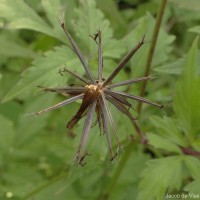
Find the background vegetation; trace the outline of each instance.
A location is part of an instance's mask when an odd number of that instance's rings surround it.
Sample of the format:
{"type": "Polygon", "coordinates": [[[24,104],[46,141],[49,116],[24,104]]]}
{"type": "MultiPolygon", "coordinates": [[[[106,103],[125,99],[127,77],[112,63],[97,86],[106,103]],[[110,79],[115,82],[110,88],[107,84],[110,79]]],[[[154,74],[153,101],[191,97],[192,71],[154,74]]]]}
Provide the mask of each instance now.
{"type": "MultiPolygon", "coordinates": [[[[153,30],[155,26],[155,17],[159,10],[160,0],[109,0],[33,0],[0,0],[0,106],[0,199],[10,199],[15,200],[28,199],[32,200],[99,199],[131,199],[144,200],[165,199],[166,194],[182,194],[189,195],[187,199],[200,199],[200,163],[199,159],[200,151],[200,61],[199,44],[197,36],[200,32],[200,0],[185,0],[179,1],[171,0],[167,2],[151,66],[150,74],[157,78],[148,82],[146,90],[146,97],[165,106],[162,110],[144,104],[138,122],[142,131],[147,137],[150,144],[144,145],[137,142],[135,129],[126,117],[118,114],[118,111],[111,107],[116,123],[119,136],[124,146],[124,150],[116,161],[110,162],[108,156],[108,149],[105,136],[99,136],[98,126],[93,127],[88,142],[88,151],[92,155],[87,157],[87,165],[83,167],[79,166],[72,160],[79,142],[83,121],[78,124],[74,131],[77,137],[71,138],[67,136],[66,123],[75,113],[80,103],[76,103],[51,112],[36,118],[25,115],[42,109],[64,99],[62,96],[41,92],[37,85],[49,87],[61,86],[73,83],[74,79],[67,75],[62,76],[57,72],[66,65],[69,69],[84,74],[84,70],[72,51],[68,41],[56,19],[60,12],[64,12],[67,26],[82,50],[94,74],[97,70],[97,47],[89,35],[95,33],[97,28],[103,27],[104,78],[112,71],[121,57],[137,43],[146,32],[146,41],[151,41],[153,30]]],[[[151,42],[144,45],[131,60],[124,71],[118,75],[115,81],[144,76],[147,58],[151,42]]],[[[128,89],[131,94],[139,94],[141,89],[141,83],[128,89]]],[[[134,107],[138,105],[133,102],[134,107]]]]}

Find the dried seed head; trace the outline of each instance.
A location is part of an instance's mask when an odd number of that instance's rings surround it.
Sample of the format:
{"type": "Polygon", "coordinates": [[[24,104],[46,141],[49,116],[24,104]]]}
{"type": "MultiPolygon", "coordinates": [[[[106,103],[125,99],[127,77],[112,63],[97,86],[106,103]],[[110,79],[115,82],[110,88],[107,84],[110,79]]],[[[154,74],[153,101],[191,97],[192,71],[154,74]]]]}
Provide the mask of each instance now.
{"type": "Polygon", "coordinates": [[[88,65],[81,51],[76,43],[68,31],[63,20],[58,18],[59,23],[67,36],[72,46],[74,51],[79,59],[85,70],[88,79],[82,78],[82,76],[71,71],[66,68],[59,73],[66,72],[82,82],[80,86],[71,85],[70,87],[48,88],[43,88],[44,91],[56,92],[65,96],[71,97],[55,105],[35,113],[35,115],[39,115],[45,112],[56,109],[60,107],[71,103],[82,98],[82,102],[78,110],[68,123],[67,127],[70,131],[78,122],[82,117],[86,115],[81,138],[75,158],[81,166],[85,165],[84,159],[87,154],[84,149],[87,141],[92,124],[95,112],[96,112],[97,116],[97,121],[101,132],[105,133],[108,144],[111,157],[111,161],[118,155],[114,153],[112,149],[112,144],[110,135],[109,124],[111,125],[114,135],[117,141],[119,148],[121,145],[117,136],[117,132],[112,115],[109,108],[108,101],[115,106],[118,110],[124,114],[130,119],[137,131],[140,139],[143,143],[143,138],[144,138],[137,125],[134,121],[135,119],[129,111],[131,104],[128,100],[134,100],[142,102],[156,106],[162,108],[162,105],[153,102],[142,97],[133,95],[123,92],[117,91],[113,91],[113,87],[114,88],[125,85],[129,85],[137,82],[149,79],[151,77],[143,77],[135,79],[125,80],[119,83],[111,84],[112,81],[117,75],[126,65],[131,58],[140,48],[144,43],[144,36],[142,39],[119,63],[110,75],[105,80],[102,75],[103,73],[103,55],[101,39],[101,30],[98,30],[96,34],[92,37],[98,45],[98,77],[97,81],[92,74],[88,65]]]}

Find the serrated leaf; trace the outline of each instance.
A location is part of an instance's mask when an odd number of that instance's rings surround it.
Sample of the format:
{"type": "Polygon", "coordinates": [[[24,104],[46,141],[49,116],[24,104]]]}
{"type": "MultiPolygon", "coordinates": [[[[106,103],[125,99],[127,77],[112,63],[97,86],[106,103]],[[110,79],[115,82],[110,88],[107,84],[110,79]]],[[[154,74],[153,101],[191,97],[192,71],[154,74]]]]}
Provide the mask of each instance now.
{"type": "Polygon", "coordinates": [[[183,157],[175,156],[174,157],[170,157],[157,159],[149,161],[148,161],[147,165],[148,165],[142,174],[142,178],[139,184],[139,192],[137,200],[142,200],[146,199],[151,200],[159,200],[164,198],[164,195],[168,188],[169,191],[175,189],[179,190],[181,186],[182,176],[182,166],[181,162],[183,157]]]}
{"type": "Polygon", "coordinates": [[[177,60],[170,63],[165,64],[158,67],[156,67],[153,69],[155,72],[166,73],[166,74],[179,75],[182,73],[182,68],[184,61],[184,59],[182,58],[178,59],[177,60]]]}
{"type": "Polygon", "coordinates": [[[200,92],[199,88],[200,82],[200,69],[197,61],[198,57],[197,44],[198,46],[198,39],[196,39],[193,44],[190,50],[188,55],[185,59],[185,60],[182,77],[180,81],[178,81],[176,89],[176,94],[174,102],[174,109],[176,112],[176,114],[180,120],[181,126],[186,134],[191,139],[192,135],[193,135],[197,134],[200,130],[200,126],[199,122],[200,116],[200,92]]]}
{"type": "MultiPolygon", "coordinates": [[[[125,42],[129,50],[130,49],[140,41],[141,37],[145,35],[146,41],[151,41],[153,32],[153,28],[155,24],[155,19],[148,13],[146,16],[138,20],[138,24],[124,39],[124,44],[125,42]]],[[[156,46],[152,63],[152,67],[159,65],[167,60],[169,55],[172,50],[172,46],[171,45],[174,40],[175,40],[175,36],[174,36],[167,34],[161,27],[156,45],[156,46]]],[[[147,44],[143,45],[139,51],[135,54],[133,59],[131,59],[132,72],[132,76],[143,76],[145,68],[146,61],[150,46],[148,42],[147,44]]]]}
{"type": "Polygon", "coordinates": [[[45,11],[47,17],[52,26],[55,26],[53,25],[57,24],[57,17],[62,7],[61,8],[61,4],[60,0],[48,1],[50,0],[41,0],[41,2],[45,11]]]}
{"type": "Polygon", "coordinates": [[[45,6],[47,5],[46,11],[48,13],[46,13],[49,19],[52,24],[50,25],[45,22],[29,5],[22,0],[0,0],[0,17],[4,18],[8,23],[7,23],[5,27],[11,29],[27,29],[36,31],[49,35],[58,39],[64,42],[65,40],[64,36],[61,29],[56,21],[56,17],[54,21],[53,18],[54,16],[59,14],[60,5],[58,0],[56,1],[52,1],[54,2],[51,7],[51,9],[47,4],[45,0],[43,1],[43,5],[45,6]]]}
{"type": "Polygon", "coordinates": [[[0,16],[6,18],[9,22],[9,24],[7,24],[7,28],[15,28],[13,29],[25,28],[33,30],[38,31],[45,33],[49,33],[51,30],[49,26],[45,23],[43,19],[39,17],[39,15],[30,7],[22,0],[0,0],[0,16]]]}
{"type": "Polygon", "coordinates": [[[165,116],[162,118],[156,116],[152,116],[151,119],[151,121],[158,131],[157,133],[165,139],[170,141],[175,144],[182,146],[184,146],[186,145],[186,141],[185,143],[183,136],[180,132],[180,131],[177,126],[177,122],[176,120],[165,116]]]}
{"type": "Polygon", "coordinates": [[[69,77],[68,75],[60,76],[59,72],[58,74],[59,70],[60,69],[66,66],[74,71],[77,71],[81,74],[83,71],[82,67],[78,60],[75,56],[73,52],[69,48],[62,46],[58,47],[57,46],[54,50],[46,52],[45,56],[41,56],[35,59],[33,63],[33,66],[28,68],[23,74],[23,76],[12,88],[4,97],[2,100],[4,102],[12,99],[21,95],[22,94],[26,94],[25,96],[33,95],[33,91],[38,91],[37,85],[44,86],[52,86],[50,87],[67,84],[66,83],[69,77]]]}
{"type": "MultiPolygon", "coordinates": [[[[181,75],[183,71],[184,62],[185,60],[185,55],[183,58],[175,59],[177,60],[170,63],[165,64],[161,66],[157,67],[154,68],[154,71],[164,73],[176,75],[181,75]]],[[[200,57],[200,53],[198,50],[198,57],[200,57]]],[[[200,65],[200,61],[198,59],[197,63],[198,61],[198,65],[200,65]]]]}
{"type": "Polygon", "coordinates": [[[89,58],[94,57],[96,58],[98,54],[97,53],[97,45],[92,38],[88,36],[91,35],[95,34],[97,29],[103,29],[102,36],[102,43],[103,55],[104,57],[119,58],[121,55],[125,50],[123,43],[118,42],[117,40],[113,38],[113,32],[109,25],[109,21],[105,19],[104,15],[100,10],[96,8],[96,4],[95,1],[91,0],[83,0],[79,1],[81,2],[79,9],[76,10],[77,17],[77,21],[74,22],[74,29],[77,34],[78,38],[80,39],[80,43],[85,48],[84,50],[89,58]]]}
{"type": "Polygon", "coordinates": [[[186,165],[189,170],[190,173],[195,180],[198,179],[200,179],[200,170],[199,172],[200,166],[200,160],[194,157],[190,156],[185,156],[184,162],[185,160],[186,165]]]}
{"type": "Polygon", "coordinates": [[[120,36],[127,32],[128,28],[128,22],[125,20],[123,15],[122,14],[120,9],[118,9],[118,4],[116,4],[116,2],[112,0],[111,1],[103,0],[97,0],[97,7],[101,9],[105,15],[109,20],[111,23],[113,28],[116,32],[115,31],[115,36],[120,36]],[[112,8],[112,13],[110,16],[110,8],[112,8]]]}
{"type": "Polygon", "coordinates": [[[181,153],[181,151],[179,147],[175,144],[171,142],[165,138],[158,135],[152,133],[148,133],[147,136],[149,143],[150,144],[157,148],[163,149],[168,151],[169,152],[181,153]]]}

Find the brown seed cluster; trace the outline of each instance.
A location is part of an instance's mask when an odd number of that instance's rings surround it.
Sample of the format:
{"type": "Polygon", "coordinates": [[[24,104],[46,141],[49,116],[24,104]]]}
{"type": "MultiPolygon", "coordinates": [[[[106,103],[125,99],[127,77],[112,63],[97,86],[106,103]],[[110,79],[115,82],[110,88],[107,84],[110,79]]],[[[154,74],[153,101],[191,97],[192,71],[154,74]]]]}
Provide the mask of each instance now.
{"type": "Polygon", "coordinates": [[[84,86],[86,87],[86,88],[90,93],[97,94],[101,92],[101,90],[99,86],[100,85],[95,85],[91,84],[89,85],[84,86]]]}

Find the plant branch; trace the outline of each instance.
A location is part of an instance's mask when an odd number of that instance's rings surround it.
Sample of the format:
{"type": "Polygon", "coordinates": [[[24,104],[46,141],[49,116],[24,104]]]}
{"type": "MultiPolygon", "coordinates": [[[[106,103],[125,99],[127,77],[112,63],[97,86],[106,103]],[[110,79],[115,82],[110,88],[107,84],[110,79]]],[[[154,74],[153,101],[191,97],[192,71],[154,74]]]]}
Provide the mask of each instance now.
{"type": "MultiPolygon", "coordinates": [[[[165,7],[167,0],[162,0],[159,8],[156,20],[156,22],[153,33],[152,40],[148,55],[145,68],[145,72],[144,76],[146,77],[149,76],[150,72],[151,64],[152,62],[155,49],[157,40],[158,38],[159,31],[161,24],[162,18],[164,13],[165,7]]],[[[144,82],[142,84],[140,95],[142,97],[144,96],[146,87],[147,85],[147,80],[144,80],[144,82]]],[[[142,106],[142,102],[138,102],[137,110],[139,115],[140,115],[141,110],[142,106]]]]}
{"type": "Polygon", "coordinates": [[[180,147],[181,151],[186,155],[190,155],[196,157],[196,156],[200,156],[200,152],[194,150],[189,148],[184,147],[180,147]]]}

